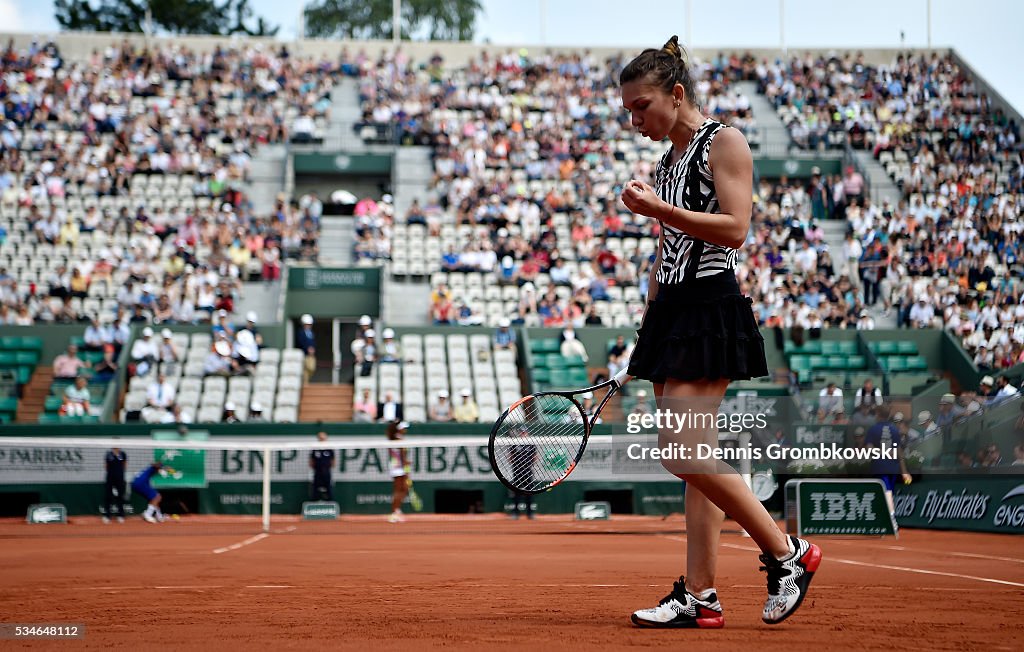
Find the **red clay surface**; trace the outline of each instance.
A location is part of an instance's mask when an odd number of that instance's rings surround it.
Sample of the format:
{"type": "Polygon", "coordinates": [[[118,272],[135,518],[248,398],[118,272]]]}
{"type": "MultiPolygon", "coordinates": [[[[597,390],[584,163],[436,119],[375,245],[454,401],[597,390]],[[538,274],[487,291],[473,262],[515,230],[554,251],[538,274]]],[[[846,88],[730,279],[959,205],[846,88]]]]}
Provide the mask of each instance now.
{"type": "Polygon", "coordinates": [[[728,531],[723,535],[717,586],[725,610],[726,628],[711,631],[635,629],[627,619],[632,610],[655,605],[683,570],[685,526],[681,518],[616,517],[612,521],[580,523],[561,516],[513,522],[494,516],[466,517],[415,516],[394,526],[379,518],[348,517],[336,522],[275,521],[276,532],[222,553],[213,553],[250,539],[260,531],[254,521],[193,517],[160,525],[135,522],[105,526],[93,519],[76,519],[69,525],[34,526],[0,520],[0,622],[79,623],[87,627],[83,640],[3,641],[0,646],[37,649],[162,648],[174,650],[235,649],[606,649],[699,646],[699,650],[818,650],[822,649],[1019,650],[1024,636],[1024,551],[1020,537],[905,530],[898,539],[816,539],[826,555],[802,609],[784,624],[769,627],[759,620],[766,587],[750,540],[728,531]]]}

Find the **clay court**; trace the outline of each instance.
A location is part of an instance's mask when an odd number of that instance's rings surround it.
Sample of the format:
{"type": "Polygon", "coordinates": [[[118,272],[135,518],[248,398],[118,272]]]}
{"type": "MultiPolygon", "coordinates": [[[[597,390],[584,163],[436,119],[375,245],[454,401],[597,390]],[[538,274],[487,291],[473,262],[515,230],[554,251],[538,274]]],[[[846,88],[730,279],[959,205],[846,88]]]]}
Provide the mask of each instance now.
{"type": "Polygon", "coordinates": [[[726,524],[717,584],[726,615],[726,629],[710,631],[656,631],[635,629],[627,620],[631,610],[656,604],[680,572],[686,532],[682,518],[617,517],[610,521],[582,523],[560,515],[516,523],[491,516],[450,518],[423,516],[393,526],[378,518],[347,517],[335,522],[278,522],[274,533],[261,535],[256,521],[193,517],[156,526],[140,522],[103,526],[97,519],[77,518],[67,525],[31,526],[14,521],[0,522],[0,609],[6,622],[77,623],[87,626],[83,640],[37,640],[25,644],[33,649],[131,647],[205,650],[218,645],[264,649],[569,649],[698,645],[703,649],[732,649],[754,645],[760,650],[830,649],[1017,650],[1024,635],[1024,556],[1015,537],[954,532],[903,531],[898,539],[816,539],[826,555],[804,608],[784,625],[766,626],[759,620],[765,589],[752,542],[726,524]]]}

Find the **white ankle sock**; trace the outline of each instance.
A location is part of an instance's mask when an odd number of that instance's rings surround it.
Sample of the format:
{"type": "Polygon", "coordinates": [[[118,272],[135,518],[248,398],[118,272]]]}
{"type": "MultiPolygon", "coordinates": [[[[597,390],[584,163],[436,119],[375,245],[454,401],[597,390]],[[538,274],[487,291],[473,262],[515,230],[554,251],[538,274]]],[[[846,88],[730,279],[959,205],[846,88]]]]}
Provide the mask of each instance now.
{"type": "Polygon", "coordinates": [[[796,549],[792,537],[787,535],[787,539],[788,551],[785,555],[776,559],[783,561],[789,559],[796,553],[796,549]]]}
{"type": "Polygon", "coordinates": [[[714,588],[709,588],[699,593],[696,597],[701,600],[708,600],[715,592],[714,588]]]}

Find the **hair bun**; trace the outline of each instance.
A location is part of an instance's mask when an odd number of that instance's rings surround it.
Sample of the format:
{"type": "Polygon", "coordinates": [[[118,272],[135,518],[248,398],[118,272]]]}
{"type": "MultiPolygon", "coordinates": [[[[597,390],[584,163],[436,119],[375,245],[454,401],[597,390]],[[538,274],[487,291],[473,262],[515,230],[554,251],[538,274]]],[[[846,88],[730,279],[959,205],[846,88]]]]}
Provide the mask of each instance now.
{"type": "Polygon", "coordinates": [[[678,35],[673,35],[665,44],[660,50],[670,55],[674,58],[682,60],[682,49],[679,43],[678,35]]]}

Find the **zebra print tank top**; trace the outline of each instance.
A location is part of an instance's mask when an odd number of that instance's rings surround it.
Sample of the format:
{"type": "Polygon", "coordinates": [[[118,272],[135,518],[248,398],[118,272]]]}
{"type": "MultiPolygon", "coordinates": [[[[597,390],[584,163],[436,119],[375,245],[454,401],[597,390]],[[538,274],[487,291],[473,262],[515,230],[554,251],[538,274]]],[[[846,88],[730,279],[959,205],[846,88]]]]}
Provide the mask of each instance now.
{"type": "MultiPolygon", "coordinates": [[[[659,160],[655,176],[655,189],[661,199],[675,206],[696,212],[719,213],[720,209],[708,161],[713,138],[727,126],[708,117],[694,135],[685,152],[675,163],[671,164],[672,148],[659,160]]],[[[711,276],[736,268],[737,250],[699,240],[676,228],[663,223],[664,241],[661,251],[661,264],[656,273],[657,283],[671,285],[682,284],[689,280],[711,276]]]]}

